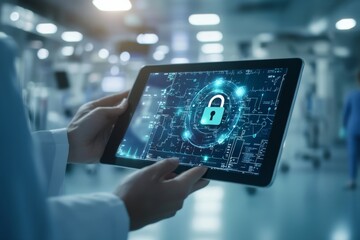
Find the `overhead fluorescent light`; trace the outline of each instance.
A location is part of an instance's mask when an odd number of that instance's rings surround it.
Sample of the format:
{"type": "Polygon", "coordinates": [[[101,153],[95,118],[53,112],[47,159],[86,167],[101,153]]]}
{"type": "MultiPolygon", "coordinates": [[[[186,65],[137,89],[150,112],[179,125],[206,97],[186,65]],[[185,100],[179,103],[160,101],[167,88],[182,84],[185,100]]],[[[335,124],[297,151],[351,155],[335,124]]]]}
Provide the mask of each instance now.
{"type": "Polygon", "coordinates": [[[220,23],[220,17],[216,14],[192,14],[194,15],[190,15],[188,19],[189,23],[193,25],[216,25],[220,23]]]}
{"type": "Polygon", "coordinates": [[[53,34],[57,32],[57,26],[55,24],[49,23],[41,23],[36,26],[36,31],[41,34],[53,34]]]}
{"type": "Polygon", "coordinates": [[[16,11],[15,11],[11,13],[9,17],[11,21],[15,22],[19,20],[20,18],[20,14],[16,11]]]}
{"type": "Polygon", "coordinates": [[[338,30],[349,30],[355,27],[356,25],[356,20],[352,18],[346,18],[342,19],[335,23],[337,24],[335,25],[338,30]]]}
{"type": "Polygon", "coordinates": [[[110,70],[111,75],[116,76],[114,75],[119,75],[120,71],[119,67],[117,66],[112,66],[110,70]]]}
{"type": "Polygon", "coordinates": [[[112,64],[117,64],[119,59],[118,56],[114,55],[110,55],[108,59],[108,62],[112,64]]]}
{"type": "Polygon", "coordinates": [[[223,38],[223,34],[219,31],[200,31],[202,32],[198,32],[196,36],[197,40],[201,42],[214,42],[221,41],[223,38]]]}
{"type": "Polygon", "coordinates": [[[128,0],[93,0],[92,2],[95,7],[101,11],[127,11],[131,9],[132,7],[132,5],[130,1],[128,0]]]}
{"type": "Polygon", "coordinates": [[[129,52],[125,51],[121,53],[120,56],[120,60],[123,62],[128,62],[130,60],[131,56],[129,52]]]}
{"type": "Polygon", "coordinates": [[[87,43],[85,46],[85,50],[86,52],[90,52],[94,49],[94,45],[91,43],[87,43]]]}
{"type": "Polygon", "coordinates": [[[153,33],[142,33],[144,34],[139,34],[137,37],[137,42],[140,44],[153,44],[157,43],[159,39],[157,35],[153,33]]]}
{"type": "Polygon", "coordinates": [[[69,42],[78,42],[82,41],[83,37],[83,36],[80,32],[74,31],[67,31],[63,33],[62,34],[61,36],[64,41],[69,42]]]}
{"type": "Polygon", "coordinates": [[[42,60],[47,59],[49,55],[49,51],[47,49],[43,48],[42,48],[38,50],[37,54],[38,58],[42,60]]]}
{"type": "Polygon", "coordinates": [[[201,51],[206,54],[215,54],[222,53],[224,49],[223,45],[218,43],[212,43],[208,44],[204,44],[201,48],[201,51]]]}
{"type": "Polygon", "coordinates": [[[68,57],[68,56],[72,56],[74,53],[74,47],[72,46],[67,46],[63,47],[61,51],[62,55],[68,57]]]}
{"type": "Polygon", "coordinates": [[[102,59],[107,59],[109,56],[109,51],[107,49],[103,48],[104,49],[100,49],[98,53],[98,56],[102,59]]]}
{"type": "Polygon", "coordinates": [[[165,54],[169,53],[170,50],[168,46],[166,45],[159,45],[156,49],[156,51],[163,52],[161,53],[165,54]]]}
{"type": "Polygon", "coordinates": [[[153,56],[154,60],[158,61],[162,61],[165,57],[165,56],[164,52],[160,51],[155,51],[153,54],[153,56]]]}

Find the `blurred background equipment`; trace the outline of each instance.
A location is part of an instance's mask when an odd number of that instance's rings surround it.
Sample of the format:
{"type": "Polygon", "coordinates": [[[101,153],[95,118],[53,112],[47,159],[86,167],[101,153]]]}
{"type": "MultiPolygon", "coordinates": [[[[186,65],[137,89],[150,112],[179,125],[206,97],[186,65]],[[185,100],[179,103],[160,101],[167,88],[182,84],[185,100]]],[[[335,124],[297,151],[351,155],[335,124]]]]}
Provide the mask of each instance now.
{"type": "MultiPolygon", "coordinates": [[[[174,218],[150,226],[130,234],[130,240],[181,239],[255,239],[263,240],[300,239],[320,239],[341,240],[360,239],[359,222],[360,210],[358,206],[359,190],[348,192],[343,187],[348,177],[347,158],[344,137],[341,133],[344,98],[356,85],[356,72],[360,65],[360,1],[354,0],[172,0],[3,0],[0,4],[0,31],[13,37],[18,45],[17,69],[20,83],[33,130],[49,129],[65,127],[78,108],[84,103],[103,96],[131,88],[139,69],[146,64],[155,64],[228,61],[246,59],[300,57],[307,61],[282,156],[281,168],[273,186],[268,189],[255,189],[224,183],[212,182],[208,188],[197,193],[186,202],[183,210],[174,218]]],[[[112,191],[117,182],[131,171],[105,166],[70,166],[64,186],[65,194],[100,191],[112,191]]]]}

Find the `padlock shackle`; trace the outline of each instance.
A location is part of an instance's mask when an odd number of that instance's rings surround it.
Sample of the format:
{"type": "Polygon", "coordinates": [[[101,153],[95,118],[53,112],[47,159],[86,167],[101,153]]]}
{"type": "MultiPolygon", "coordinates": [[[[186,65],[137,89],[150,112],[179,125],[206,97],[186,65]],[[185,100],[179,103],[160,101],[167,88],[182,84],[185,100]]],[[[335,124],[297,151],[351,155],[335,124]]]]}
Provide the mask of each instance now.
{"type": "Polygon", "coordinates": [[[223,96],[219,94],[214,96],[210,99],[208,106],[209,107],[211,107],[212,103],[215,99],[219,98],[221,101],[220,107],[224,107],[225,100],[224,96],[223,96]]]}

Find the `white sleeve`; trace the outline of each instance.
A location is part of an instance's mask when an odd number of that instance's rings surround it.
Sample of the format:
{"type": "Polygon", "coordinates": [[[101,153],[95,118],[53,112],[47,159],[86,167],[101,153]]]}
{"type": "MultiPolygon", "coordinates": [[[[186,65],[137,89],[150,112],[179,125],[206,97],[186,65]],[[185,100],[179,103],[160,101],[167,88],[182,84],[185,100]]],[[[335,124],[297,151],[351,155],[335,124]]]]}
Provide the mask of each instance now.
{"type": "Polygon", "coordinates": [[[47,187],[47,191],[49,196],[54,196],[58,195],[62,186],[64,180],[69,148],[67,135],[67,131],[64,127],[64,129],[60,129],[47,131],[41,131],[33,133],[33,137],[38,146],[41,156],[42,164],[44,167],[45,174],[47,187]]]}
{"type": "Polygon", "coordinates": [[[25,112],[18,89],[15,84],[16,80],[14,61],[13,41],[5,37],[0,32],[0,70],[1,82],[0,95],[2,99],[0,103],[0,109],[3,114],[0,118],[0,142],[2,146],[0,150],[0,188],[1,192],[0,203],[0,239],[52,240],[57,239],[84,239],[89,240],[102,239],[117,240],[126,239],[129,227],[129,219],[125,206],[121,200],[112,194],[98,194],[79,196],[52,198],[46,200],[45,183],[47,188],[59,189],[64,176],[67,159],[67,147],[66,131],[35,133],[43,136],[38,139],[42,144],[45,155],[42,162],[36,161],[34,149],[25,112]],[[43,165],[46,170],[46,179],[42,174],[43,165]]]}
{"type": "Polygon", "coordinates": [[[80,240],[91,240],[106,239],[123,240],[127,239],[129,228],[129,219],[125,205],[118,197],[113,194],[107,193],[95,193],[97,194],[85,195],[75,195],[60,197],[54,197],[49,199],[50,212],[53,217],[53,235],[55,239],[80,240]]]}

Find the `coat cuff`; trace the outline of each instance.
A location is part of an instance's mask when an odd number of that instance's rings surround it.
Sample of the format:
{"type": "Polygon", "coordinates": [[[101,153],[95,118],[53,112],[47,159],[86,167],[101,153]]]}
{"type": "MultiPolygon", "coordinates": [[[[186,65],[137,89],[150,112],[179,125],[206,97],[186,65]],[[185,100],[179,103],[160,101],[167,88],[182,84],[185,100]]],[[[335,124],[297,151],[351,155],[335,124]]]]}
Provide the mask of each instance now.
{"type": "Polygon", "coordinates": [[[67,132],[67,131],[66,127],[62,129],[50,130],[54,142],[55,148],[55,152],[53,165],[51,170],[51,174],[49,190],[49,194],[50,196],[57,195],[59,192],[62,186],[64,180],[67,162],[68,158],[69,148],[67,132]]]}

